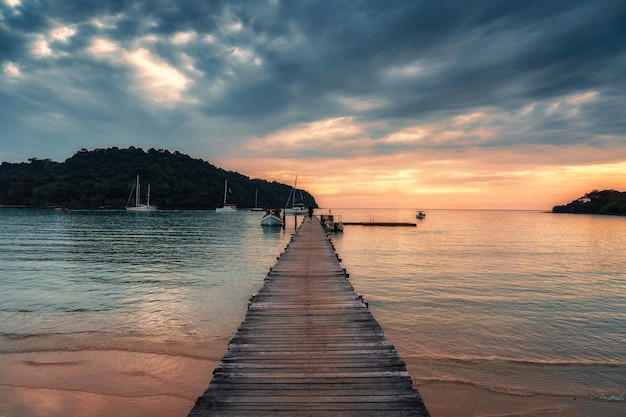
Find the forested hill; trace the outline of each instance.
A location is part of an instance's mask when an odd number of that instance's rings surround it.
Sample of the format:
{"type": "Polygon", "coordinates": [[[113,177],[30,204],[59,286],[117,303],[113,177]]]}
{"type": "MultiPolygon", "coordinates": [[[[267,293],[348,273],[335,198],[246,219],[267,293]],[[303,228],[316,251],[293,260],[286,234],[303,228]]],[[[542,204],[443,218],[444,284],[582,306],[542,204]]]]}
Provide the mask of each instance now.
{"type": "Polygon", "coordinates": [[[555,213],[576,213],[599,214],[603,214],[626,215],[626,192],[621,192],[613,190],[605,190],[601,191],[595,190],[575,200],[566,205],[556,206],[551,210],[555,213]]]}
{"type": "MultiPolygon", "coordinates": [[[[241,208],[255,207],[255,193],[258,192],[258,207],[284,207],[293,186],[259,179],[251,179],[236,172],[226,171],[200,159],[195,159],[181,153],[151,149],[147,151],[132,147],[127,149],[111,148],[90,151],[83,149],[62,163],[52,161],[48,159],[32,159],[23,163],[11,163],[3,162],[0,166],[0,205],[47,206],[64,206],[72,208],[124,208],[136,181],[136,176],[140,174],[142,199],[146,202],[147,184],[151,185],[150,203],[163,208],[215,208],[223,205],[225,178],[230,189],[227,200],[241,208]]],[[[296,194],[296,202],[317,206],[314,197],[307,192],[298,190],[296,194]]]]}

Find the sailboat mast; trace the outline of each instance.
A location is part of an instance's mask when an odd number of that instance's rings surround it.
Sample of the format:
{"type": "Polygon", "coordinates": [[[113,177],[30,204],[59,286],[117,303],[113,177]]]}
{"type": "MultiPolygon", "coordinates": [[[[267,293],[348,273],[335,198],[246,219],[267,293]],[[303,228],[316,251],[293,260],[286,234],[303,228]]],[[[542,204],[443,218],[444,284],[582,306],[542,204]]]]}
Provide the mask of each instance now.
{"type": "Polygon", "coordinates": [[[292,209],[293,209],[295,205],[295,201],[297,188],[297,174],[295,178],[295,179],[293,195],[292,200],[292,209]]]}
{"type": "Polygon", "coordinates": [[[225,181],[224,201],[224,207],[226,206],[227,196],[227,188],[228,190],[227,182],[227,178],[225,181]]]}
{"type": "Polygon", "coordinates": [[[150,184],[148,184],[147,201],[147,205],[149,208],[150,204],[150,184]]]}
{"type": "Polygon", "coordinates": [[[140,188],[139,175],[137,175],[136,180],[136,199],[135,206],[138,207],[140,203],[140,188]]]}

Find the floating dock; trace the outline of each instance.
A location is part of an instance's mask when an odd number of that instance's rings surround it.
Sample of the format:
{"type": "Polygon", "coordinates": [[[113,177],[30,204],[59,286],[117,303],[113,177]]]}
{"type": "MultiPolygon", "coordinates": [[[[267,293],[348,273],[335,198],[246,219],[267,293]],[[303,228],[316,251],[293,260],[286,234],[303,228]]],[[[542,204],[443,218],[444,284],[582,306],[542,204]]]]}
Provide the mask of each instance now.
{"type": "Polygon", "coordinates": [[[386,416],[429,416],[418,391],[413,388],[409,373],[394,347],[385,340],[382,329],[372,315],[362,297],[355,292],[328,237],[315,217],[312,222],[305,219],[267,276],[263,288],[251,299],[245,319],[232,340],[206,391],[197,401],[188,417],[213,416],[386,416]]]}
{"type": "Polygon", "coordinates": [[[416,223],[402,222],[343,222],[344,225],[351,225],[372,226],[376,226],[397,227],[416,227],[416,223]]]}

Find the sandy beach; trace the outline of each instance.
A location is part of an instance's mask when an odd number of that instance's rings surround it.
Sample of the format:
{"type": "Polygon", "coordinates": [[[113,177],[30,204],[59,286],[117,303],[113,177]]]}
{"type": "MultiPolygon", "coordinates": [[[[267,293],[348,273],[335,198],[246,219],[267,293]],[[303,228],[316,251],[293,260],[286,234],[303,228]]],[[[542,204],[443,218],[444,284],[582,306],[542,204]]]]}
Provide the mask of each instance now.
{"type": "Polygon", "coordinates": [[[45,416],[84,417],[120,417],[124,416],[145,417],[185,417],[197,398],[205,390],[226,346],[225,341],[191,344],[168,341],[156,341],[130,337],[118,337],[114,338],[90,335],[81,337],[57,337],[29,338],[21,340],[3,341],[0,359],[0,415],[4,417],[41,417],[45,416]]]}
{"type": "MultiPolygon", "coordinates": [[[[213,369],[218,365],[227,345],[227,341],[219,340],[207,343],[186,344],[169,341],[149,341],[131,337],[105,338],[91,335],[80,338],[63,336],[17,340],[3,343],[0,360],[0,417],[128,417],[185,417],[195,402],[209,384],[213,369]]],[[[599,403],[588,399],[541,398],[518,395],[505,395],[462,384],[433,383],[417,386],[432,417],[504,416],[567,417],[579,416],[614,417],[623,412],[623,403],[599,403]]],[[[409,371],[414,375],[415,369],[408,363],[409,371]]]]}

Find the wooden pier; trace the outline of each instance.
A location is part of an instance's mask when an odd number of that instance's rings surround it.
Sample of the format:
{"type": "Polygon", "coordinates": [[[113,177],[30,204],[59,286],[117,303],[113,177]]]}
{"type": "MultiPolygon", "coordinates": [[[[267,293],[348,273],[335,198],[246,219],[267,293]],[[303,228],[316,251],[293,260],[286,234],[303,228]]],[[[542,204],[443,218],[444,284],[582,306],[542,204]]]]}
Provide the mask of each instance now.
{"type": "Polygon", "coordinates": [[[381,328],[372,315],[362,297],[356,294],[328,237],[317,220],[304,221],[266,278],[264,285],[257,295],[252,297],[246,317],[231,342],[207,389],[189,413],[189,417],[210,416],[409,416],[429,417],[418,391],[414,389],[404,363],[393,346],[386,342],[381,328]]]}

